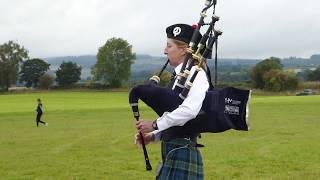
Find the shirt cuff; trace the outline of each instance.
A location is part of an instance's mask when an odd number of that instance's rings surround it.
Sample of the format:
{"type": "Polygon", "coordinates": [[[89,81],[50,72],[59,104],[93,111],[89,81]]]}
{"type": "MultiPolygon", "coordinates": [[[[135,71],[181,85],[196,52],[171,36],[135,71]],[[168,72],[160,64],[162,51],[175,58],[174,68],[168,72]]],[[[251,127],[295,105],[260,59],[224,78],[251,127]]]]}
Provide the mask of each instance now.
{"type": "Polygon", "coordinates": [[[161,136],[161,131],[157,130],[155,130],[151,132],[154,134],[155,139],[154,140],[155,142],[160,140],[161,136]]]}

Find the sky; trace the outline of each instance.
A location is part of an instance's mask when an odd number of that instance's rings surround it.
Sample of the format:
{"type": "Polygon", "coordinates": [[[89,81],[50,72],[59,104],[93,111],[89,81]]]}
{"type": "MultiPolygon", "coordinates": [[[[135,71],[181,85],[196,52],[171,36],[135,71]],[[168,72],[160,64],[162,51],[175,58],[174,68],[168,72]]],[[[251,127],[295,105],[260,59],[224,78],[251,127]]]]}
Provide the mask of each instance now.
{"type": "MultiPolygon", "coordinates": [[[[135,53],[140,54],[147,54],[155,56],[162,56],[166,41],[165,30],[167,26],[177,23],[194,24],[198,22],[201,10],[204,6],[204,0],[53,0],[0,0],[0,44],[13,40],[28,49],[30,58],[40,58],[60,56],[75,56],[93,54],[97,54],[99,47],[103,46],[107,40],[113,37],[125,39],[131,44],[135,53]]],[[[217,0],[216,15],[221,18],[214,28],[224,31],[219,40],[218,56],[224,58],[244,58],[261,59],[273,56],[282,58],[289,57],[309,57],[313,54],[320,54],[320,1],[315,0],[217,0]]],[[[205,21],[209,21],[212,14],[210,10],[205,21]]]]}

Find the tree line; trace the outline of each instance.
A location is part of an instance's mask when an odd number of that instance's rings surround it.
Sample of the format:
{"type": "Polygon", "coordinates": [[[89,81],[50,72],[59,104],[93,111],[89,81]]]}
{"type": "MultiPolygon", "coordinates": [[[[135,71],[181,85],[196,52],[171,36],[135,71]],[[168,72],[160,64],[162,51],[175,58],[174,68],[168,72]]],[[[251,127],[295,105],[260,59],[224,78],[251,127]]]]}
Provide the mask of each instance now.
{"type": "MultiPolygon", "coordinates": [[[[70,61],[63,62],[55,73],[55,78],[47,73],[49,69],[50,65],[42,59],[38,58],[34,58],[30,59],[28,50],[14,41],[8,41],[0,46],[0,90],[4,91],[8,91],[8,90],[12,84],[16,84],[18,81],[24,83],[26,87],[46,88],[47,89],[56,81],[57,85],[63,87],[71,86],[72,85],[80,80],[82,66],[70,61]]],[[[97,62],[92,69],[92,73],[94,76],[94,81],[98,81],[103,84],[112,87],[121,87],[122,83],[128,79],[131,73],[130,68],[136,55],[132,51],[132,46],[126,41],[120,38],[111,38],[101,47],[99,49],[97,56],[97,62]]]]}
{"type": "MultiPolygon", "coordinates": [[[[75,63],[70,61],[63,62],[57,70],[54,77],[47,73],[51,65],[39,58],[29,59],[28,50],[17,43],[12,41],[0,45],[0,90],[8,91],[11,84],[15,84],[17,81],[22,82],[28,87],[44,88],[48,89],[55,81],[58,86],[67,87],[72,85],[80,80],[81,72],[82,67],[75,63]]],[[[122,86],[124,82],[129,80],[131,73],[131,66],[136,56],[132,51],[132,47],[127,41],[120,38],[111,38],[106,41],[105,44],[98,49],[96,64],[91,69],[93,79],[87,83],[89,87],[99,83],[104,87],[116,88],[122,86]]],[[[298,88],[299,84],[302,79],[297,75],[292,72],[284,70],[279,58],[274,57],[270,57],[258,63],[252,68],[248,70],[244,67],[239,67],[242,73],[229,73],[219,74],[219,79],[226,81],[235,77],[241,82],[248,78],[252,87],[272,91],[279,91],[294,90],[298,88]]],[[[313,71],[309,70],[307,74],[304,74],[304,79],[312,81],[320,81],[320,66],[313,71]]],[[[164,72],[162,85],[170,79],[170,72],[164,72]]]]}
{"type": "MultiPolygon", "coordinates": [[[[45,73],[49,70],[50,64],[39,58],[30,59],[28,54],[28,50],[23,47],[17,43],[12,41],[8,41],[7,43],[0,45],[0,89],[1,89],[7,92],[11,85],[16,83],[17,81],[25,83],[26,87],[34,87],[49,88],[52,84],[54,80],[50,75],[45,73]]],[[[74,83],[80,80],[81,67],[74,63],[70,62],[63,62],[59,68],[56,72],[56,80],[58,84],[63,86],[74,83]]]]}

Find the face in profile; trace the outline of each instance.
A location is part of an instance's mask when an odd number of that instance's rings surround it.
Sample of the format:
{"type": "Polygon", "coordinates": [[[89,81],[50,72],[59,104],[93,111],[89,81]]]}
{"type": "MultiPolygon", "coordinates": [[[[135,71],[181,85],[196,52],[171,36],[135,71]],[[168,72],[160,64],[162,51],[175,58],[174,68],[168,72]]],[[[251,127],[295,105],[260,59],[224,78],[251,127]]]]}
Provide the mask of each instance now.
{"type": "Polygon", "coordinates": [[[178,45],[175,40],[168,38],[167,40],[167,44],[164,50],[164,54],[168,56],[167,57],[169,60],[170,65],[174,66],[175,67],[179,65],[183,61],[184,57],[186,54],[186,45],[178,45]]]}

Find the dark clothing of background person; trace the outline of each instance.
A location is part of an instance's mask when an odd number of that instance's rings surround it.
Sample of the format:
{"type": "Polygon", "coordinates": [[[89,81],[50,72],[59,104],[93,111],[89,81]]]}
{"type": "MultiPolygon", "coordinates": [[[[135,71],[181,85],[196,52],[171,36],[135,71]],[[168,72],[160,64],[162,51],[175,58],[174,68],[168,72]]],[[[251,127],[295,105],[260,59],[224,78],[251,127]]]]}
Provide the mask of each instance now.
{"type": "Polygon", "coordinates": [[[42,103],[38,103],[36,111],[37,111],[36,122],[38,128],[39,124],[39,123],[43,123],[41,124],[47,125],[47,123],[43,121],[41,121],[41,117],[43,113],[42,108],[42,103]]]}

